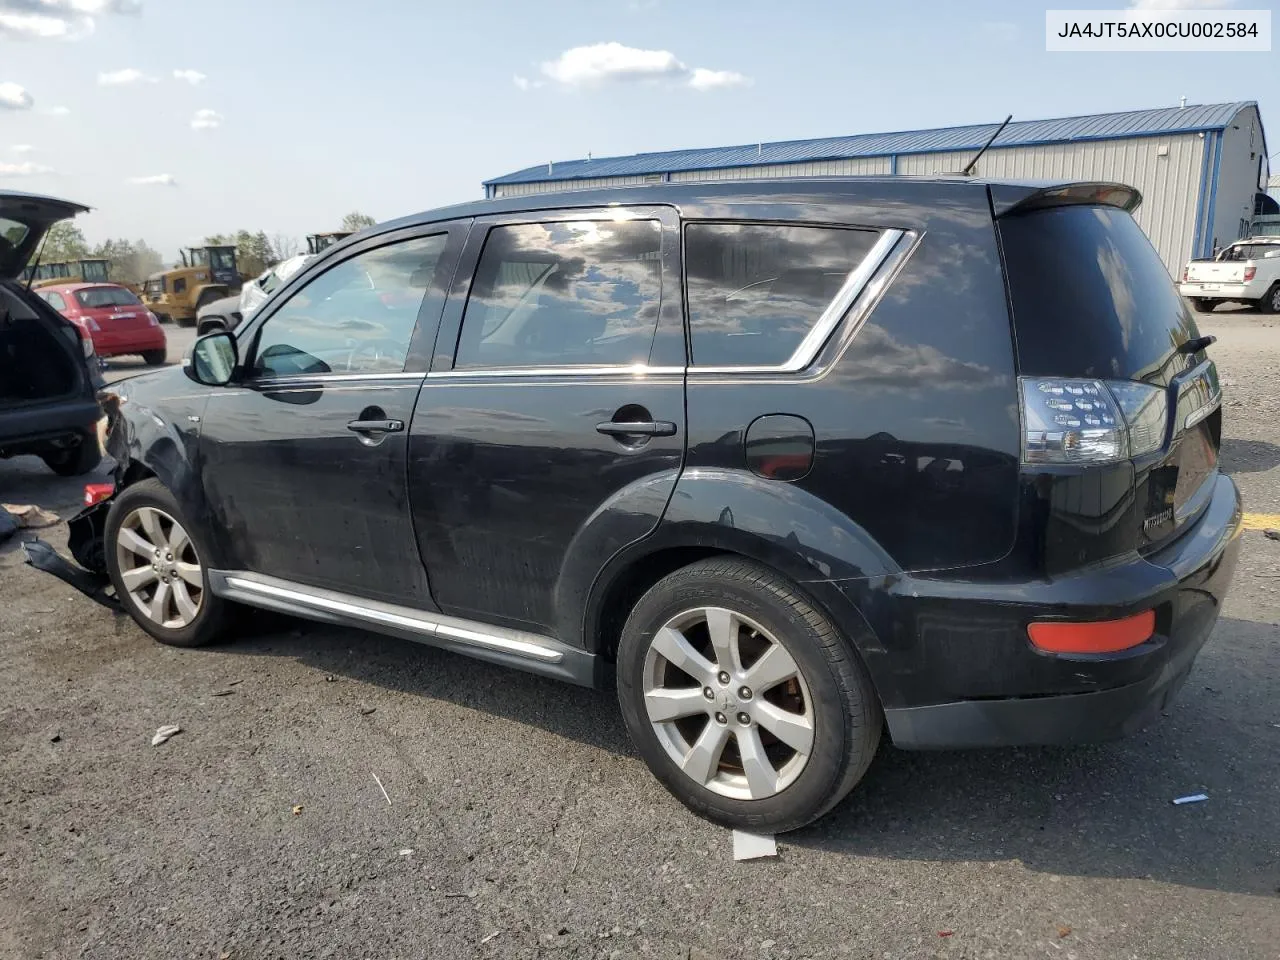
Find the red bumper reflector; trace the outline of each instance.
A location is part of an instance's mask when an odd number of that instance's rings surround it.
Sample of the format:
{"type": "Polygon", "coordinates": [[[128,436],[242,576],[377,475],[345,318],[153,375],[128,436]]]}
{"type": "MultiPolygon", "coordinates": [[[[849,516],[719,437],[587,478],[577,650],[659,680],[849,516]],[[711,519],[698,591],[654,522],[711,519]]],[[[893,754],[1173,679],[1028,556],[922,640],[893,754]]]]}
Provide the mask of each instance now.
{"type": "Polygon", "coordinates": [[[1054,653],[1107,653],[1121,651],[1145,642],[1153,635],[1155,626],[1155,612],[1151,610],[1119,620],[1091,622],[1036,622],[1028,625],[1028,634],[1032,643],[1041,650],[1054,653]]]}
{"type": "Polygon", "coordinates": [[[86,507],[94,505],[110,498],[114,493],[114,484],[106,483],[108,484],[87,484],[84,489],[84,495],[83,502],[86,507]]]}

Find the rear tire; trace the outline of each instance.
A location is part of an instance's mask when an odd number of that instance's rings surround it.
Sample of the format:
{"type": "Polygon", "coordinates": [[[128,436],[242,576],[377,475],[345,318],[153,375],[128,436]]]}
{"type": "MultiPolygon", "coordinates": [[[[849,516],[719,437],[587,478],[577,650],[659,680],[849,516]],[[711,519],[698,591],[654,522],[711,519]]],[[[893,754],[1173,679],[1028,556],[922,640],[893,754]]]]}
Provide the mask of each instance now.
{"type": "Polygon", "coordinates": [[[107,570],[122,606],[142,629],[164,644],[181,647],[195,647],[214,642],[227,631],[233,616],[233,606],[209,590],[208,566],[210,557],[203,534],[183,513],[175,498],[157,479],[151,478],[126,487],[116,498],[106,518],[104,540],[107,570]]]}
{"type": "Polygon", "coordinates": [[[143,352],[142,356],[145,363],[150,366],[156,366],[164,364],[167,358],[167,350],[152,350],[143,352]]]}
{"type": "Polygon", "coordinates": [[[1258,302],[1258,307],[1261,312],[1272,314],[1280,313],[1280,283],[1275,283],[1258,302]]]}
{"type": "Polygon", "coordinates": [[[855,651],[834,625],[784,578],[750,561],[726,557],[697,562],[660,580],[637,603],[624,626],[617,656],[618,695],[625,723],[643,759],[665,787],[695,813],[726,826],[771,834],[800,828],[823,815],[842,800],[864,774],[878,747],[883,721],[877,695],[855,651]]]}
{"type": "Polygon", "coordinates": [[[179,317],[174,319],[175,325],[181,328],[187,328],[195,326],[196,321],[195,317],[179,317]]]}
{"type": "Polygon", "coordinates": [[[89,473],[99,465],[102,456],[96,436],[85,435],[73,446],[42,455],[42,459],[51,470],[60,476],[69,477],[79,476],[89,473]]]}

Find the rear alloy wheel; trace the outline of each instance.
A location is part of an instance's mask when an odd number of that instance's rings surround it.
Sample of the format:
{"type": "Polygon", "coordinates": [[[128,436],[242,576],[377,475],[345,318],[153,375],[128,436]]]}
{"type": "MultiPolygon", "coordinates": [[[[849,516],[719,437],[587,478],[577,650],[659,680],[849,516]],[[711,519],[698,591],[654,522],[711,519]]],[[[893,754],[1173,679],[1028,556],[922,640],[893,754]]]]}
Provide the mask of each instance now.
{"type": "Polygon", "coordinates": [[[864,773],[878,746],[883,720],[872,684],[847,639],[787,581],[766,568],[733,557],[699,562],[665,577],[645,594],[628,618],[619,645],[617,669],[619,701],[631,736],[653,772],[675,796],[700,815],[734,828],[776,833],[799,828],[824,814],[843,798],[864,773]]]}
{"type": "Polygon", "coordinates": [[[1280,282],[1272,286],[1259,302],[1259,307],[1262,312],[1274,314],[1280,313],[1280,282]]]}
{"type": "Polygon", "coordinates": [[[208,577],[200,544],[182,518],[173,496],[156,479],[148,479],[125,489],[114,502],[107,518],[105,534],[108,572],[123,606],[141,627],[161,642],[178,646],[196,646],[212,641],[224,629],[229,612],[227,603],[208,590],[208,577]]]}

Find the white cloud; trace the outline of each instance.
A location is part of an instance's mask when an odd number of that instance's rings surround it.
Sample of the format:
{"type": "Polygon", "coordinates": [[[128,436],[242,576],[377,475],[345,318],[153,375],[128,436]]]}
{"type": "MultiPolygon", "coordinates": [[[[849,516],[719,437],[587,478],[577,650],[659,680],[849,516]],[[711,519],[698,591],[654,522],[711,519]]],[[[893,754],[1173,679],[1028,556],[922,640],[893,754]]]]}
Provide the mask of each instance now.
{"type": "Polygon", "coordinates": [[[22,154],[30,153],[36,148],[29,144],[16,144],[11,146],[11,151],[15,153],[22,154]]]}
{"type": "Polygon", "coordinates": [[[0,82],[0,109],[21,110],[26,110],[31,108],[34,102],[31,94],[18,84],[11,82],[0,82]]]}
{"type": "Polygon", "coordinates": [[[703,91],[749,85],[751,81],[745,75],[732,71],[720,71],[703,68],[695,68],[688,82],[690,87],[696,90],[703,91]]]}
{"type": "Polygon", "coordinates": [[[186,82],[193,86],[201,85],[208,77],[201,72],[193,69],[175,69],[173,72],[174,79],[186,82]]]}
{"type": "Polygon", "coordinates": [[[1232,6],[1236,0],[1131,0],[1130,9],[1141,11],[1166,10],[1204,9],[1218,9],[1232,6]]]}
{"type": "Polygon", "coordinates": [[[211,109],[202,109],[197,111],[190,122],[191,128],[195,130],[205,130],[216,129],[220,127],[224,119],[222,115],[211,109]]]}
{"type": "Polygon", "coordinates": [[[154,186],[177,187],[177,180],[171,175],[166,173],[162,174],[143,176],[137,176],[129,178],[128,183],[141,186],[154,186]]]}
{"type": "Polygon", "coordinates": [[[18,177],[54,173],[53,168],[28,161],[9,163],[0,162],[0,177],[18,177]]]}
{"type": "Polygon", "coordinates": [[[523,90],[528,90],[530,86],[530,81],[526,78],[519,75],[513,75],[513,82],[518,89],[523,90]]]}
{"type": "MultiPolygon", "coordinates": [[[[542,63],[540,69],[543,75],[564,86],[593,86],[611,82],[667,80],[687,85],[696,90],[707,90],[742,85],[750,82],[748,78],[735,72],[689,67],[669,51],[634,48],[615,42],[607,42],[567,49],[554,60],[542,63]]],[[[526,89],[521,83],[522,78],[516,78],[516,86],[526,89]]]]}
{"type": "Polygon", "coordinates": [[[42,111],[48,115],[58,117],[65,117],[70,115],[71,111],[68,107],[61,105],[57,105],[42,111]]]}
{"type": "Polygon", "coordinates": [[[92,34],[96,25],[96,17],[107,14],[138,14],[141,10],[141,0],[0,0],[0,36],[28,40],[52,39],[73,40],[92,34]]]}
{"type": "Polygon", "coordinates": [[[119,86],[135,84],[141,82],[154,83],[158,82],[157,78],[147,75],[135,68],[125,68],[116,71],[102,72],[98,74],[97,81],[100,86],[119,86]]]}

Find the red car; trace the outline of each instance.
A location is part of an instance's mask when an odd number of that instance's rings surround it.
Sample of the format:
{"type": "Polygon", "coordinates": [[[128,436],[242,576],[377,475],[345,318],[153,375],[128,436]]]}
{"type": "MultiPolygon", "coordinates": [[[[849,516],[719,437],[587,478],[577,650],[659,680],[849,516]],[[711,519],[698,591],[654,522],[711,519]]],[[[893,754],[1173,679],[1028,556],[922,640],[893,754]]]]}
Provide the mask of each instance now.
{"type": "Polygon", "coordinates": [[[91,339],[97,355],[104,358],[139,353],[148,365],[159,365],[165,362],[167,354],[166,336],[157,319],[130,290],[114,284],[92,283],[71,283],[47,286],[34,291],[91,339]]]}

